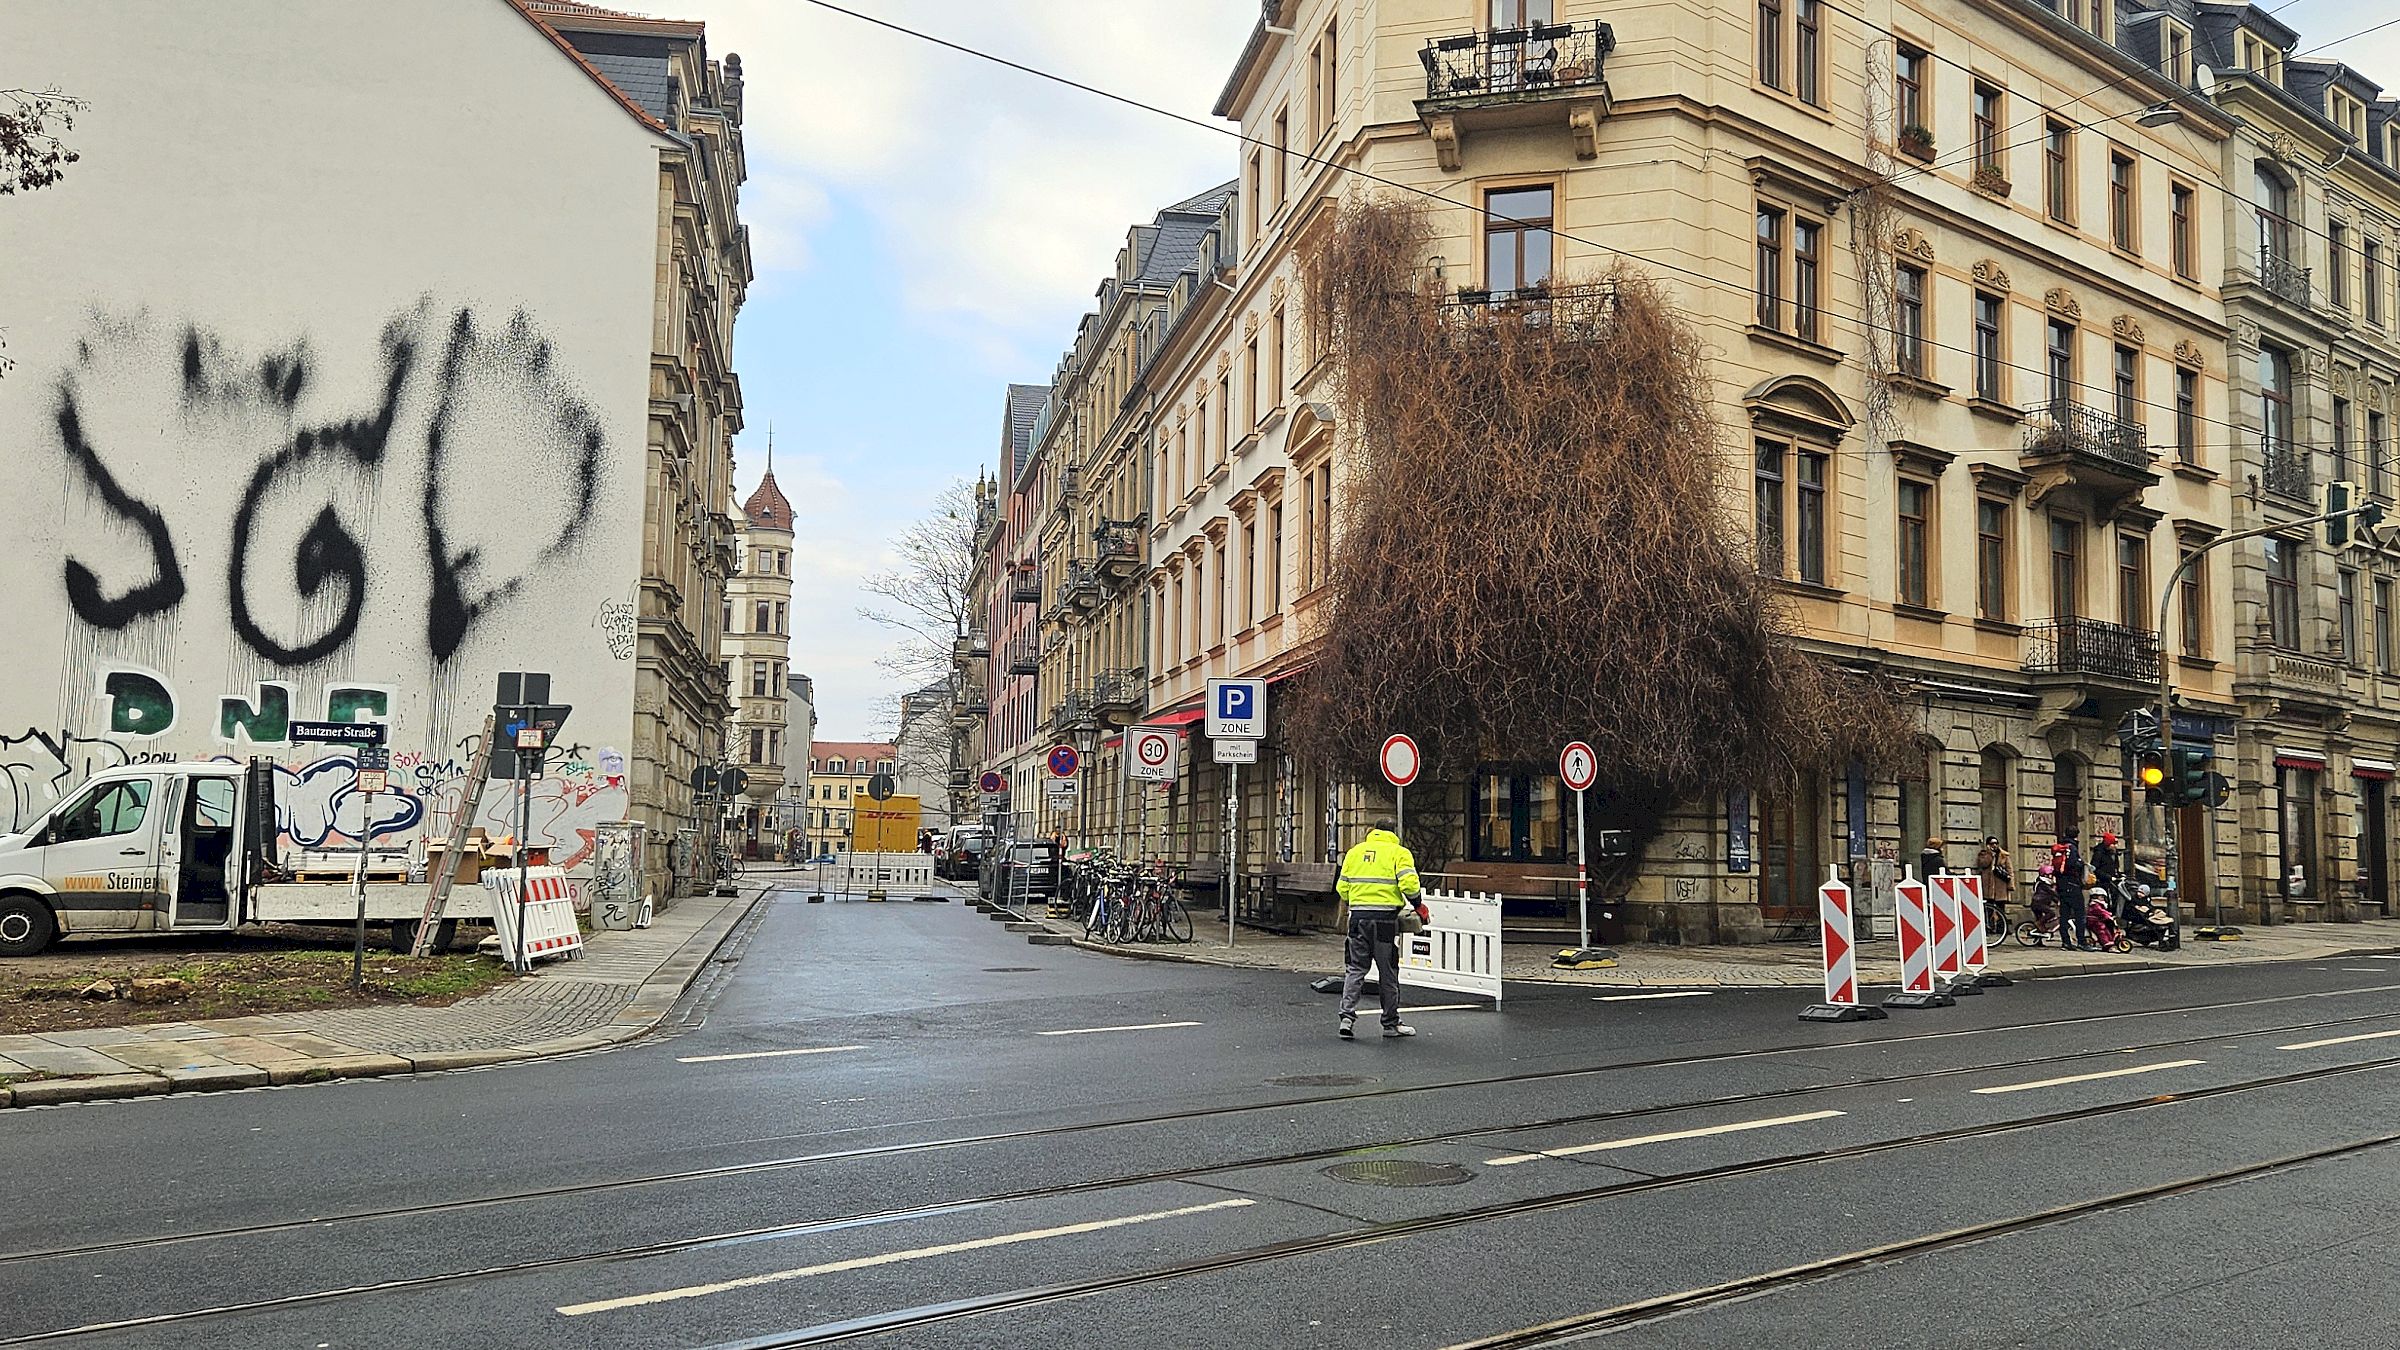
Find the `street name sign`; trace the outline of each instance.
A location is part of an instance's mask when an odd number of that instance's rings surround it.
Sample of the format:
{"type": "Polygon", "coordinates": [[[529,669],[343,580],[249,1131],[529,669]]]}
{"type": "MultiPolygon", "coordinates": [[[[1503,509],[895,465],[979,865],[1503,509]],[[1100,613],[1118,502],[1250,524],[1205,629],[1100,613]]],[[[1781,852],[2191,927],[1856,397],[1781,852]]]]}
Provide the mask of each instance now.
{"type": "Polygon", "coordinates": [[[381,745],[387,741],[388,725],[380,722],[336,722],[293,720],[288,725],[287,738],[294,743],[312,742],[358,746],[381,745]]]}

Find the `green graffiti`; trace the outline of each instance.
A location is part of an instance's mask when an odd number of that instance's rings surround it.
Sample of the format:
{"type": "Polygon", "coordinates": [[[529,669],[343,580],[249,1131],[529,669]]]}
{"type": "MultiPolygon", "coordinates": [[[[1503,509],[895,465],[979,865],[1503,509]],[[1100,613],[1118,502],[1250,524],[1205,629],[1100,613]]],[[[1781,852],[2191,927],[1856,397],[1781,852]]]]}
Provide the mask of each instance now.
{"type": "Polygon", "coordinates": [[[229,742],[236,740],[236,729],[240,729],[251,742],[262,744],[283,744],[289,740],[290,696],[287,686],[262,682],[257,686],[258,696],[254,704],[230,695],[222,698],[220,706],[219,737],[229,742]]]}
{"type": "Polygon", "coordinates": [[[171,727],[174,715],[173,699],[168,690],[153,677],[133,672],[118,671],[107,674],[104,689],[111,702],[110,724],[112,732],[148,735],[162,734],[171,727]]]}
{"type": "Polygon", "coordinates": [[[333,686],[327,692],[327,721],[346,723],[357,720],[359,714],[364,713],[375,719],[384,719],[388,714],[388,696],[384,691],[364,688],[333,686]]]}

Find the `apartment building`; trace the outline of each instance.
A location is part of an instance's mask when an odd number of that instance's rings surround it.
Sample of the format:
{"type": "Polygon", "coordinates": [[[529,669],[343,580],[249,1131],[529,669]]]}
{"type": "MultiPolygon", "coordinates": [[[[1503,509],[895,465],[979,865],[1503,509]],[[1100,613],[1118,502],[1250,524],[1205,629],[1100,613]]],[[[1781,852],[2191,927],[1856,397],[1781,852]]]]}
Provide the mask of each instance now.
{"type": "MultiPolygon", "coordinates": [[[[1281,0],[1252,32],[1216,110],[1243,127],[1238,253],[1221,307],[1186,335],[1155,379],[1151,693],[1153,716],[1192,716],[1208,676],[1303,678],[1352,456],[1324,380],[1331,367],[1298,304],[1304,243],[1351,194],[1405,190],[1436,196],[1427,270],[1464,318],[1523,323],[1544,295],[1628,258],[1665,283],[1714,350],[1726,480],[1809,647],[1828,660],[1889,675],[1909,690],[1922,759],[1882,782],[1856,771],[1786,791],[1763,785],[1688,804],[1651,850],[1622,911],[1635,935],[1748,936],[1806,922],[1827,867],[1914,858],[1926,839],[2006,838],[2026,863],[2054,838],[2111,829],[2155,850],[2159,815],[2130,797],[2116,725],[2155,696],[2164,659],[2190,727],[2234,759],[2235,593],[2231,554],[2212,553],[2182,596],[2177,651],[2159,650],[2154,585],[2233,520],[2232,414],[2222,282],[2227,217],[2209,197],[2235,130],[2227,113],[2134,57],[2112,22],[2087,27],[2017,0],[1941,0],[1896,9],[1889,32],[1815,0],[1720,0],[1700,6],[1536,0],[1281,0]],[[1703,25],[1744,42],[1691,40],[1703,25]]],[[[1430,784],[1467,823],[1449,866],[1467,884],[1539,900],[1572,859],[1571,808],[1549,765],[1490,764],[1462,783],[1430,784]]],[[[1369,766],[1292,763],[1271,726],[1260,769],[1243,777],[1247,858],[1329,858],[1382,794],[1369,766]]],[[[2239,887],[2232,809],[2185,818],[2192,891],[2239,887]]],[[[1222,851],[1216,769],[1190,755],[1173,848],[1194,859],[1222,851]]]]}
{"type": "Polygon", "coordinates": [[[804,828],[811,858],[848,852],[853,834],[853,802],[868,799],[869,786],[877,773],[896,774],[899,754],[897,745],[889,742],[816,741],[809,769],[809,797],[804,828]]]}
{"type": "Polygon", "coordinates": [[[1048,386],[1011,383],[1005,393],[996,481],[979,497],[976,570],[969,582],[975,612],[983,616],[983,627],[962,636],[957,653],[965,663],[961,676],[971,684],[962,695],[962,711],[974,719],[980,691],[982,707],[973,737],[979,769],[999,772],[1005,789],[983,808],[1006,831],[1039,829],[1041,753],[1047,745],[1038,681],[1044,636],[1040,616],[1043,593],[1037,525],[1047,501],[1046,466],[1038,449],[1048,386]],[[983,675],[979,692],[971,685],[978,669],[983,675]]]}
{"type": "Polygon", "coordinates": [[[728,762],[742,769],[747,781],[741,796],[728,803],[728,844],[746,857],[779,855],[783,846],[774,804],[785,786],[790,685],[793,509],[774,479],[771,465],[740,511],[735,565],[727,580],[721,644],[732,713],[727,730],[728,762]]]}

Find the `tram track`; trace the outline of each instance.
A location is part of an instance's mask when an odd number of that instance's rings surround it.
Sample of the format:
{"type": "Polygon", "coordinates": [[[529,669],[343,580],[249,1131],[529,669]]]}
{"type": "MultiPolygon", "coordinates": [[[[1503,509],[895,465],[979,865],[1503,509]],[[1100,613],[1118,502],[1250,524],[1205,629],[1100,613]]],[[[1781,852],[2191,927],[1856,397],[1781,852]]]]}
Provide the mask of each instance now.
{"type": "MultiPolygon", "coordinates": [[[[2281,1035],[2393,1018],[2389,1011],[2336,1019],[2228,1029],[2135,1045],[1975,1063],[1876,1077],[1731,1094],[1674,1103],[1468,1127],[1362,1146],[1353,1144],[1013,1190],[943,1202],[513,1261],[2,1337],[0,1346],[35,1343],[289,1309],[374,1295],[419,1291],[626,1259],[680,1255],[743,1244],[973,1212],[1006,1204],[1054,1199],[1162,1183],[1205,1181],[1209,1177],[1429,1145],[1469,1142],[1483,1136],[1603,1123],[1990,1072],[2244,1037],[2281,1035]]],[[[955,1309],[947,1303],[923,1320],[930,1322],[1102,1292],[1131,1283],[1201,1274],[1245,1263],[1327,1250],[1645,1191],[1950,1141],[2400,1066],[2396,1057],[2102,1105],[1773,1158],[1718,1169],[1612,1184],[1198,1260],[1144,1275],[1132,1274],[1017,1295],[1017,1303],[955,1309]]],[[[9,1255],[6,1262],[61,1261],[194,1242],[323,1230],[329,1221],[306,1220],[9,1255]]],[[[819,1339],[769,1340],[759,1344],[818,1344],[915,1324],[811,1330],[819,1339]]],[[[382,1210],[358,1217],[388,1218],[450,1212],[460,1204],[382,1210]]],[[[611,1182],[531,1194],[575,1194],[610,1188],[611,1182]]],[[[518,1196],[472,1202],[498,1205],[518,1196]]]]}

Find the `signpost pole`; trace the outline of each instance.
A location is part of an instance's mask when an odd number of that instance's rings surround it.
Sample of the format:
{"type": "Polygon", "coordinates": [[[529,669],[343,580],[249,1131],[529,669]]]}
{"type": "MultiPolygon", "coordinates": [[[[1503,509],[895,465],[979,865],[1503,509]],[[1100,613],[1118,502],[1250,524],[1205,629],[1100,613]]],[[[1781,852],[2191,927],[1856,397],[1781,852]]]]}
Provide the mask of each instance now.
{"type": "Polygon", "coordinates": [[[363,989],[363,958],[365,943],[366,898],[365,891],[369,847],[372,830],[374,793],[368,792],[364,796],[357,865],[354,881],[355,915],[354,938],[354,957],[351,987],[354,993],[363,989]]]}
{"type": "Polygon", "coordinates": [[[1577,872],[1579,927],[1579,948],[1591,947],[1588,911],[1588,875],[1585,822],[1585,791],[1579,788],[1576,792],[1577,846],[1577,872]]]}
{"type": "Polygon", "coordinates": [[[1405,842],[1405,786],[1395,786],[1395,833],[1405,842]]]}
{"type": "Polygon", "coordinates": [[[1239,817],[1241,802],[1239,791],[1240,764],[1228,764],[1228,793],[1226,813],[1227,847],[1227,866],[1223,885],[1227,914],[1227,945],[1230,950],[1235,944],[1235,919],[1237,906],[1240,836],[1239,817]]]}

